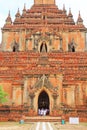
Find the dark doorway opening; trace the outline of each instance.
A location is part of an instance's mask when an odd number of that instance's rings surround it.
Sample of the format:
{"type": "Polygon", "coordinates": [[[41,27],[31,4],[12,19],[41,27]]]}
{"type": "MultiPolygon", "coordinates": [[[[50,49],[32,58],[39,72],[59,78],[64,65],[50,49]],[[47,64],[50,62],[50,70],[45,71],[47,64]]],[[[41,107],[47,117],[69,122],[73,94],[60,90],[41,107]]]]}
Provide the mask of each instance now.
{"type": "Polygon", "coordinates": [[[47,52],[47,46],[45,42],[46,41],[43,41],[40,47],[40,52],[47,52]]]}
{"type": "Polygon", "coordinates": [[[45,115],[49,115],[49,107],[50,103],[49,102],[49,98],[48,94],[44,91],[42,91],[39,96],[38,101],[38,114],[42,116],[45,115]]]}
{"type": "Polygon", "coordinates": [[[75,52],[75,47],[73,45],[72,50],[72,52],[75,52]]]}
{"type": "Polygon", "coordinates": [[[13,52],[16,52],[16,49],[14,45],[13,48],[13,52]]]}

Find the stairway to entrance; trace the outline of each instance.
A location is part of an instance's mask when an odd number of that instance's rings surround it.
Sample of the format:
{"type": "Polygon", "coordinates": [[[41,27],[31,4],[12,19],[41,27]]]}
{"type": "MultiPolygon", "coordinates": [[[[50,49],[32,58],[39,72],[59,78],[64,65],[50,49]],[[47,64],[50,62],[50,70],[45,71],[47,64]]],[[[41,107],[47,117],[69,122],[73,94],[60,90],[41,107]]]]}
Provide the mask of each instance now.
{"type": "Polygon", "coordinates": [[[61,122],[61,117],[57,117],[45,116],[37,116],[33,117],[26,117],[25,121],[28,122],[61,122]]]}

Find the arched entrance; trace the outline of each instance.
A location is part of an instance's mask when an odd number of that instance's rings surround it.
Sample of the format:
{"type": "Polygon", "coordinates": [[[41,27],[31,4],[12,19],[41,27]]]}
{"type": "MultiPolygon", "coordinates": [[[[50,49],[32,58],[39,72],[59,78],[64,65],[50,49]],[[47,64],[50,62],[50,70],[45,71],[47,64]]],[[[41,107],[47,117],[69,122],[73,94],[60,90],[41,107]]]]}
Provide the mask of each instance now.
{"type": "Polygon", "coordinates": [[[43,41],[40,47],[40,52],[47,52],[47,46],[45,41],[43,41]]]}
{"type": "Polygon", "coordinates": [[[38,99],[38,114],[41,115],[49,115],[49,104],[50,106],[49,98],[48,94],[44,91],[42,91],[39,96],[38,99]]]}

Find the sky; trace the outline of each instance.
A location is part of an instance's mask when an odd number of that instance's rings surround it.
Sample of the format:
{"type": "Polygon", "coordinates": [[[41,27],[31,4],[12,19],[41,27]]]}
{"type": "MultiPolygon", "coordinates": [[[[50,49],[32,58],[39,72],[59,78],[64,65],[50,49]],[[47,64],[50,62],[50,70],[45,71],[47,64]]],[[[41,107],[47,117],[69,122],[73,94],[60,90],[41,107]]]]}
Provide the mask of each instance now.
{"type": "MultiPolygon", "coordinates": [[[[21,14],[25,3],[26,5],[26,9],[30,9],[30,8],[33,4],[34,0],[0,0],[0,44],[1,42],[2,37],[1,32],[1,28],[4,26],[6,18],[7,18],[9,10],[10,10],[10,14],[11,14],[12,21],[14,21],[15,15],[19,7],[20,12],[21,14]]],[[[56,4],[60,10],[61,8],[62,10],[64,4],[67,11],[67,15],[69,11],[69,8],[71,8],[71,11],[73,15],[74,20],[76,23],[78,16],[80,10],[80,12],[81,16],[84,22],[84,24],[87,28],[87,0],[55,0],[56,2],[56,4]]]]}

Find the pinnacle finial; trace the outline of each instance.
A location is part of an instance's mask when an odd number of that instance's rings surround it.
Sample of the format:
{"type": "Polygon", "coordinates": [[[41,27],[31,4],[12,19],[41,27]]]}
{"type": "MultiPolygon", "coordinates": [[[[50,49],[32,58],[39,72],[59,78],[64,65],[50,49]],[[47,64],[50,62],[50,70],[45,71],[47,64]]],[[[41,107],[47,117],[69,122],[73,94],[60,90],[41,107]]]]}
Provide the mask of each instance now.
{"type": "Polygon", "coordinates": [[[12,22],[10,14],[10,10],[9,9],[8,15],[6,21],[7,24],[12,24],[12,22]]]}
{"type": "Polygon", "coordinates": [[[69,14],[71,14],[71,8],[69,8],[69,14]]]}
{"type": "Polygon", "coordinates": [[[80,12],[79,10],[79,17],[81,17],[80,12]]]}
{"type": "Polygon", "coordinates": [[[68,17],[72,18],[73,16],[71,12],[71,8],[69,8],[69,12],[68,17]]]}
{"type": "Polygon", "coordinates": [[[26,4],[24,2],[23,14],[27,13],[26,12],[26,4]]]}
{"type": "Polygon", "coordinates": [[[63,12],[66,13],[65,4],[63,4],[63,12]]]}
{"type": "Polygon", "coordinates": [[[18,9],[18,13],[20,13],[19,8],[18,9]]]}
{"type": "Polygon", "coordinates": [[[10,9],[8,15],[10,18],[10,9]]]}
{"type": "Polygon", "coordinates": [[[24,3],[24,9],[26,9],[26,3],[24,3]]]}
{"type": "Polygon", "coordinates": [[[81,17],[80,10],[79,12],[77,22],[77,24],[83,24],[83,19],[81,17]]]}
{"type": "Polygon", "coordinates": [[[65,10],[65,4],[63,4],[63,10],[65,10]]]}
{"type": "Polygon", "coordinates": [[[19,16],[20,18],[20,12],[18,7],[18,10],[15,16],[18,18],[19,16]]]}

